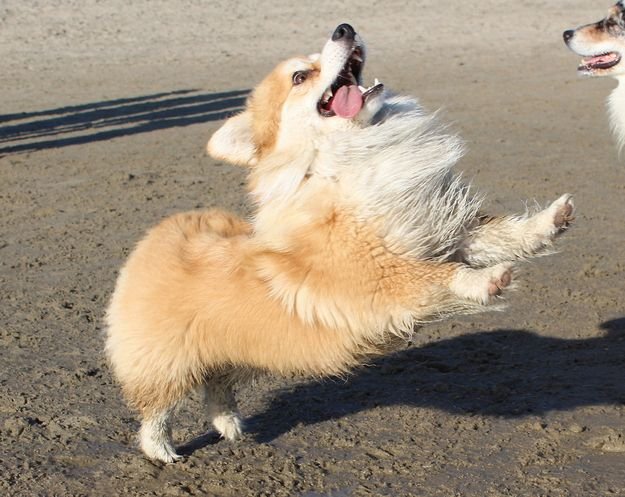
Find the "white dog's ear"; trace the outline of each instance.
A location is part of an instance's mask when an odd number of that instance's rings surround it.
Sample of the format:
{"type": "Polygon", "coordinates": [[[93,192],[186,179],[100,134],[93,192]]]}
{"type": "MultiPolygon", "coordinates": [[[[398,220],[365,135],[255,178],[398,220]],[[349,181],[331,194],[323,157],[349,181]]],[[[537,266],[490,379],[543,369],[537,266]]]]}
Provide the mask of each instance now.
{"type": "Polygon", "coordinates": [[[256,150],[253,140],[252,119],[249,111],[245,111],[228,119],[211,137],[207,145],[207,151],[210,156],[216,159],[239,165],[248,166],[252,166],[257,163],[256,150]]]}

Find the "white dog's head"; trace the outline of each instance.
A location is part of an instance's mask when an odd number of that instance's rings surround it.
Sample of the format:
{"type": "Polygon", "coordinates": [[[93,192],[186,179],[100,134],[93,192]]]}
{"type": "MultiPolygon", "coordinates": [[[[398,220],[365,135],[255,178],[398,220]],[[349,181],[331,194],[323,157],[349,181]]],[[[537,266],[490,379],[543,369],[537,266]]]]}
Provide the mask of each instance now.
{"type": "Polygon", "coordinates": [[[564,41],[572,51],[583,57],[578,69],[580,74],[595,76],[609,76],[620,77],[625,75],[625,65],[622,60],[625,49],[625,1],[621,0],[608,10],[608,14],[605,18],[597,22],[580,26],[574,29],[568,30],[563,33],[564,41]]]}
{"type": "Polygon", "coordinates": [[[349,24],[342,24],[337,27],[320,54],[293,58],[280,63],[259,85],[250,96],[245,111],[229,119],[211,138],[207,146],[208,153],[215,158],[236,164],[254,166],[258,161],[271,154],[296,151],[303,146],[307,147],[332,133],[349,127],[366,125],[383,104],[383,85],[377,82],[368,88],[362,87],[362,76],[366,55],[364,43],[349,24]]]}

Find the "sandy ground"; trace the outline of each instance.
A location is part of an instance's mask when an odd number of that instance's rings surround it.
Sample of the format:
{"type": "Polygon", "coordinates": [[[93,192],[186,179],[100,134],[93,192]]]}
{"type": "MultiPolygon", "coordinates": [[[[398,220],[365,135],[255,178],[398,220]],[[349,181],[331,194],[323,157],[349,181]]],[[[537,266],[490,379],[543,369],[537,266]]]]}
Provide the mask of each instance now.
{"type": "Polygon", "coordinates": [[[0,495],[58,495],[365,496],[625,496],[625,226],[624,222],[625,168],[618,162],[602,103],[615,82],[576,78],[577,59],[560,40],[563,29],[602,17],[610,2],[487,1],[291,2],[32,0],[0,1],[0,358],[0,495]],[[144,230],[167,214],[197,207],[222,206],[245,215],[244,171],[211,161],[203,152],[207,138],[224,116],[240,107],[248,90],[282,57],[318,50],[335,24],[351,21],[369,43],[368,76],[378,76],[394,90],[417,95],[429,109],[443,108],[445,116],[466,139],[470,150],[459,166],[488,197],[494,213],[522,209],[526,198],[544,203],[567,191],[576,194],[578,222],[556,255],[523,267],[521,283],[506,312],[446,322],[421,330],[413,345],[356,373],[349,381],[309,382],[267,379],[238,395],[248,427],[246,439],[231,445],[206,433],[207,419],[195,398],[178,414],[175,435],[188,459],[168,467],[145,460],[135,446],[136,419],[123,403],[102,354],[102,318],[119,266],[144,230]]]}

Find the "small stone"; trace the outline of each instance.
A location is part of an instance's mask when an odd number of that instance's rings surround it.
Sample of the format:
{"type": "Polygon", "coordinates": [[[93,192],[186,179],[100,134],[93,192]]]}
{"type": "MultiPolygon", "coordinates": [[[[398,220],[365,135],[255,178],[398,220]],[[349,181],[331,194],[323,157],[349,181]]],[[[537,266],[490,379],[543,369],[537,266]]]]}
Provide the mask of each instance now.
{"type": "Polygon", "coordinates": [[[573,433],[581,433],[585,431],[587,427],[583,426],[582,426],[576,423],[572,423],[568,428],[569,431],[573,433]]]}
{"type": "Polygon", "coordinates": [[[20,436],[24,430],[29,424],[22,418],[9,418],[4,422],[3,431],[13,438],[16,438],[20,436]]]}

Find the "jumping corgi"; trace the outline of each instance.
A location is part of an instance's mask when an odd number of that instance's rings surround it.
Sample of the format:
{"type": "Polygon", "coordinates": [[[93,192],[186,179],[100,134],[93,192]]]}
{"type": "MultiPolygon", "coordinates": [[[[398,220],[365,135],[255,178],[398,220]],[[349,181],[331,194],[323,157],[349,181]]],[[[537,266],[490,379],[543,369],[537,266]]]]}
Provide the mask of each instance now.
{"type": "Polygon", "coordinates": [[[583,75],[594,76],[611,76],[617,79],[619,83],[608,98],[608,107],[611,127],[614,133],[620,152],[625,144],[625,83],[625,63],[622,62],[622,58],[625,53],[625,1],[622,0],[609,9],[607,17],[597,22],[580,26],[578,28],[565,31],[563,37],[566,44],[572,51],[583,57],[578,67],[578,72],[583,75]]]}
{"type": "Polygon", "coordinates": [[[573,220],[573,202],[567,193],[539,213],[499,217],[480,215],[481,197],[472,194],[452,168],[462,154],[463,144],[412,98],[390,95],[379,81],[365,88],[362,75],[366,59],[366,46],[350,25],[340,24],[319,54],[293,58],[279,64],[252,93],[244,111],[226,121],[206,146],[212,157],[249,168],[249,192],[256,209],[250,222],[219,210],[180,213],[162,221],[138,244],[121,271],[107,313],[107,354],[128,402],[141,415],[140,444],[146,456],[169,463],[179,459],[171,435],[171,416],[176,406],[194,389],[203,390],[214,428],[226,439],[238,438],[243,430],[232,387],[263,373],[317,377],[343,375],[372,356],[388,351],[400,339],[408,339],[419,325],[453,315],[488,310],[512,282],[512,262],[545,252],[573,220]]]}

